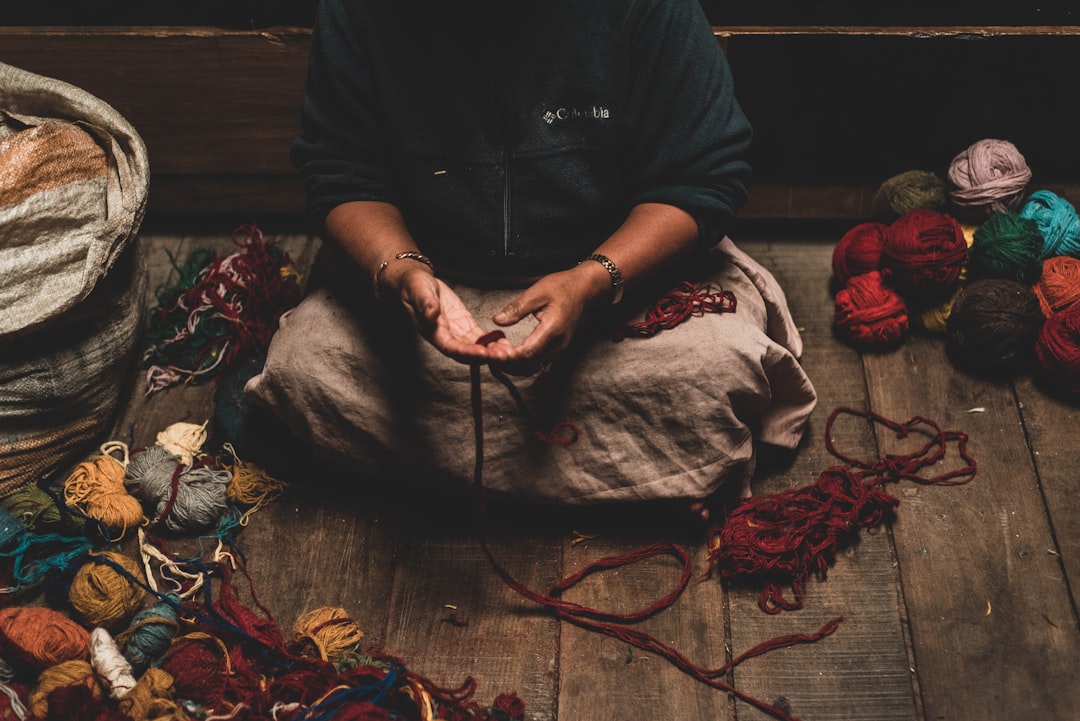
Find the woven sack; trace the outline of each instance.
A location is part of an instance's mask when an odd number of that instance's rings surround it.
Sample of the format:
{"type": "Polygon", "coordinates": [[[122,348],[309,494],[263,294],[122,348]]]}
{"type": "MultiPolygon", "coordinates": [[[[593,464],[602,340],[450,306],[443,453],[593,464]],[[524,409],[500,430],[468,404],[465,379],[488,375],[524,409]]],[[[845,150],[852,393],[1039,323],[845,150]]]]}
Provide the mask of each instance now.
{"type": "Polygon", "coordinates": [[[141,337],[146,305],[147,275],[137,234],[145,212],[149,175],[146,147],[133,127],[111,105],[70,84],[0,63],[0,498],[30,481],[44,478],[70,465],[110,428],[141,337]]]}

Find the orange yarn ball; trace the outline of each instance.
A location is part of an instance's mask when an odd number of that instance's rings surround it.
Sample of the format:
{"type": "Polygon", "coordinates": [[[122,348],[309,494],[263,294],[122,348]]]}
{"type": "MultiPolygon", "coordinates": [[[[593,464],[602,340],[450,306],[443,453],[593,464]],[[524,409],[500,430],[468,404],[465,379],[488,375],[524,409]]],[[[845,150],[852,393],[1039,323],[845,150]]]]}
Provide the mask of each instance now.
{"type": "Polygon", "coordinates": [[[87,630],[62,613],[47,607],[29,606],[25,607],[11,607],[0,609],[0,655],[13,663],[22,663],[37,671],[66,661],[89,658],[89,634],[87,630]]]}
{"type": "Polygon", "coordinates": [[[144,519],[144,513],[139,500],[129,493],[124,484],[125,468],[121,462],[109,455],[102,454],[91,460],[79,463],[64,484],[64,495],[66,504],[79,510],[87,516],[100,522],[112,532],[122,535],[127,529],[138,526],[144,519]]]}
{"type": "Polygon", "coordinates": [[[1033,287],[1044,316],[1048,317],[1054,313],[1080,304],[1080,259],[1069,256],[1054,256],[1043,261],[1042,272],[1040,277],[1033,287]]]}

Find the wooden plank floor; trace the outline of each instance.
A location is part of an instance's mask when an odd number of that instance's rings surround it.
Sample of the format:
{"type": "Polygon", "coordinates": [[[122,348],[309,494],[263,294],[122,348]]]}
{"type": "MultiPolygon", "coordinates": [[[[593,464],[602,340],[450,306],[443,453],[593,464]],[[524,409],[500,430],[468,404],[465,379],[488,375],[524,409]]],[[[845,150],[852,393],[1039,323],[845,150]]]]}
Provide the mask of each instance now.
{"type": "MultiPolygon", "coordinates": [[[[794,454],[762,458],[753,488],[758,495],[808,485],[837,460],[824,449],[824,421],[835,407],[868,408],[899,422],[918,415],[967,433],[980,470],[971,484],[951,487],[899,482],[888,489],[901,500],[892,521],[846,547],[823,578],[810,581],[803,610],[768,616],[757,607],[758,588],[695,578],[677,604],[638,626],[705,667],[716,667],[755,644],[782,634],[812,632],[837,615],[845,619],[830,637],[749,660],[723,679],[741,690],[807,721],[1070,721],[1080,717],[1080,626],[1077,609],[1080,580],[1080,501],[1075,491],[1080,463],[1078,408],[1045,395],[1029,378],[994,384],[963,375],[948,364],[940,338],[912,336],[895,352],[862,355],[833,338],[830,257],[835,236],[789,229],[749,233],[735,241],[775,273],[785,290],[807,346],[802,360],[820,395],[803,446],[794,454]]],[[[488,702],[502,691],[517,691],[532,721],[763,719],[769,715],[689,677],[662,658],[558,619],[508,587],[494,571],[480,544],[473,509],[465,498],[430,499],[399,489],[375,488],[344,470],[320,467],[287,440],[286,495],[254,515],[239,537],[259,597],[286,630],[304,610],[341,605],[365,628],[367,642],[396,654],[412,669],[448,687],[475,677],[477,701],[488,702]]],[[[702,573],[707,555],[704,530],[686,525],[681,508],[642,506],[566,510],[506,503],[488,508],[485,532],[497,560],[516,580],[539,592],[593,560],[662,540],[681,543],[702,573]]],[[[137,381],[115,433],[137,446],[153,442],[156,433],[175,421],[199,422],[213,418],[213,385],[179,387],[146,397],[137,381]]],[[[646,607],[678,580],[679,566],[666,556],[603,574],[566,594],[569,600],[619,613],[646,607]]],[[[144,233],[154,286],[169,280],[169,253],[179,258],[194,247],[213,246],[229,253],[229,228],[219,233],[144,233]]],[[[900,442],[860,419],[840,421],[833,434],[838,445],[860,459],[898,451],[900,442]]],[[[310,264],[319,242],[300,233],[282,237],[265,227],[303,268],[310,264]]]]}

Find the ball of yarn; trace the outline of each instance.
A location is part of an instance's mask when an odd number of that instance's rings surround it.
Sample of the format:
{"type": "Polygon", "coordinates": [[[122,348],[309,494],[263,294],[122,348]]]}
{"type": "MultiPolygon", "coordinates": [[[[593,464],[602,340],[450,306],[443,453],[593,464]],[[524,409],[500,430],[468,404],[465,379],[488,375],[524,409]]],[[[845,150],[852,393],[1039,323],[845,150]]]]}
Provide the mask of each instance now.
{"type": "Polygon", "coordinates": [[[882,252],[882,272],[886,279],[908,302],[915,301],[924,304],[933,303],[949,294],[958,280],[967,258],[968,248],[959,222],[951,216],[931,209],[916,209],[905,214],[888,226],[882,252]]]}
{"type": "Polygon", "coordinates": [[[1020,216],[1034,221],[1043,239],[1043,245],[1040,255],[1041,259],[1062,255],[1071,256],[1080,256],[1080,219],[1074,206],[1067,200],[1048,190],[1038,190],[1031,194],[1019,212],[1020,216]]]}
{"type": "Polygon", "coordinates": [[[147,593],[141,584],[145,582],[142,570],[136,561],[115,551],[104,551],[91,555],[75,574],[69,588],[69,604],[85,625],[111,627],[122,621],[130,618],[140,607],[147,593]]]}
{"type": "Polygon", "coordinates": [[[9,542],[26,534],[27,529],[20,520],[16,518],[5,509],[0,508],[0,547],[6,546],[9,542]]]}
{"type": "Polygon", "coordinates": [[[126,483],[131,492],[145,503],[154,508],[152,523],[162,525],[174,534],[201,530],[216,524],[229,510],[226,493],[232,476],[229,472],[206,467],[201,467],[184,470],[179,457],[161,446],[155,444],[132,456],[127,472],[126,483]],[[172,480],[175,474],[179,474],[175,487],[172,480]]]}
{"type": "MultiPolygon", "coordinates": [[[[162,601],[138,612],[133,616],[127,628],[117,634],[116,641],[121,646],[123,655],[131,665],[137,677],[164,655],[180,627],[178,613],[173,603],[162,601]]],[[[168,596],[175,602],[179,600],[175,593],[168,596]]]]}
{"type": "Polygon", "coordinates": [[[838,292],[835,301],[834,326],[840,337],[862,348],[882,348],[894,345],[900,341],[909,328],[908,308],[903,298],[884,282],[882,275],[878,270],[852,277],[842,290],[838,292]]]}
{"type": "Polygon", "coordinates": [[[68,513],[63,514],[53,498],[35,483],[26,483],[0,500],[0,506],[22,522],[30,530],[39,530],[58,525],[63,521],[70,530],[81,531],[85,525],[83,517],[68,513]]]}
{"type": "Polygon", "coordinates": [[[964,286],[964,280],[962,276],[951,297],[942,302],[926,309],[919,315],[919,325],[927,332],[934,335],[944,335],[947,330],[947,322],[957,298],[964,286]]]}
{"type": "Polygon", "coordinates": [[[89,634],[87,630],[61,612],[44,606],[33,606],[21,607],[14,606],[0,609],[0,644],[4,657],[12,663],[23,664],[35,670],[40,670],[66,661],[87,659],[89,654],[89,634]]]}
{"type": "Polygon", "coordinates": [[[139,501],[128,492],[124,484],[125,466],[111,455],[103,454],[77,465],[64,483],[64,497],[68,506],[77,509],[88,517],[101,522],[108,530],[121,536],[128,528],[137,527],[144,519],[143,510],[139,501]]]}
{"type": "Polygon", "coordinates": [[[953,158],[948,170],[948,179],[950,183],[949,197],[959,212],[974,219],[986,218],[993,212],[1015,211],[1021,204],[1032,173],[1024,157],[1011,141],[990,138],[977,141],[953,158]]]}
{"type": "Polygon", "coordinates": [[[139,678],[134,688],[118,702],[118,709],[137,721],[167,721],[171,719],[179,720],[191,717],[182,711],[179,703],[175,699],[173,676],[159,668],[149,668],[139,678]]]}
{"type": "Polygon", "coordinates": [[[35,718],[45,719],[49,716],[50,694],[58,689],[77,686],[82,686],[89,690],[91,699],[99,701],[104,695],[95,673],[89,662],[81,659],[62,662],[42,670],[29,697],[29,707],[35,718]]]}
{"type": "Polygon", "coordinates": [[[1041,274],[1033,288],[1040,302],[1044,315],[1049,316],[1054,313],[1080,304],[1080,259],[1067,256],[1054,256],[1043,261],[1041,274]]]}
{"type": "Polygon", "coordinates": [[[946,182],[935,173],[923,170],[909,170],[893,176],[882,183],[877,190],[872,200],[872,212],[875,217],[889,224],[912,209],[943,209],[948,201],[946,182]]]}
{"type": "Polygon", "coordinates": [[[195,457],[201,453],[203,445],[207,439],[207,422],[196,424],[181,422],[173,423],[165,429],[157,434],[155,443],[171,453],[179,457],[184,465],[191,465],[195,457]]]}
{"type": "Polygon", "coordinates": [[[236,674],[229,674],[228,649],[217,639],[210,637],[187,636],[176,641],[172,646],[159,667],[172,676],[177,697],[192,701],[203,706],[213,707],[221,700],[227,685],[227,679],[236,674]]]}
{"type": "Polygon", "coordinates": [[[1042,273],[1042,237],[1034,221],[1012,212],[998,212],[990,215],[975,231],[973,243],[968,253],[968,267],[971,279],[984,279],[991,278],[1013,280],[1028,284],[1034,283],[1042,273]]]}
{"type": "Polygon", "coordinates": [[[968,281],[956,298],[947,322],[946,339],[946,350],[953,363],[958,367],[976,374],[989,377],[1006,377],[1027,368],[1034,359],[1035,340],[1044,320],[1038,301],[1031,287],[1016,281],[997,279],[982,279],[968,281]]]}
{"type": "Polygon", "coordinates": [[[834,248],[832,258],[833,276],[841,283],[845,283],[856,275],[879,270],[887,225],[879,222],[864,222],[853,227],[844,233],[834,248]]]}
{"type": "Polygon", "coordinates": [[[334,663],[344,658],[359,645],[364,633],[359,624],[348,615],[343,607],[324,607],[312,610],[298,617],[293,628],[294,641],[301,647],[300,655],[313,656],[334,663]]]}
{"type": "Polygon", "coordinates": [[[131,665],[122,654],[115,640],[105,628],[99,626],[92,630],[90,636],[90,662],[92,667],[108,688],[110,697],[114,699],[121,699],[134,687],[136,682],[131,665]]]}
{"type": "Polygon", "coordinates": [[[1039,376],[1053,389],[1073,398],[1080,397],[1080,306],[1074,306],[1055,313],[1046,319],[1036,339],[1035,352],[1039,376]]]}

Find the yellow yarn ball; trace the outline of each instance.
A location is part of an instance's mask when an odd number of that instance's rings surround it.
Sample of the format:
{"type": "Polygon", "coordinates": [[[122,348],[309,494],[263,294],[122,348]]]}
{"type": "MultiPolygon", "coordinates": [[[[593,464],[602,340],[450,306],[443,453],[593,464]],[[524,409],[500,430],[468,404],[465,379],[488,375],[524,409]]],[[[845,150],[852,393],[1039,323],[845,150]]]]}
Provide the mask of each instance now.
{"type": "Polygon", "coordinates": [[[967,278],[966,265],[960,271],[958,285],[948,299],[942,303],[926,310],[920,315],[919,320],[922,327],[931,334],[942,335],[946,334],[948,318],[967,278]]]}
{"type": "Polygon", "coordinates": [[[173,676],[161,668],[151,667],[144,672],[133,689],[118,702],[119,710],[136,721],[188,721],[191,717],[185,713],[175,698],[173,676]]]}
{"type": "Polygon", "coordinates": [[[36,684],[29,696],[29,708],[35,718],[45,718],[48,711],[48,694],[59,688],[82,685],[90,689],[95,699],[100,699],[104,696],[104,692],[90,663],[85,660],[77,659],[63,662],[45,669],[39,674],[36,684]]]}
{"type": "Polygon", "coordinates": [[[341,660],[357,647],[364,634],[358,623],[350,618],[343,607],[323,607],[308,612],[297,618],[293,628],[294,639],[307,650],[301,651],[301,655],[316,655],[323,660],[335,663],[341,660]]]}
{"type": "Polygon", "coordinates": [[[242,525],[246,523],[247,517],[252,513],[282,494],[286,486],[284,482],[272,476],[262,467],[239,459],[232,445],[226,442],[222,449],[232,457],[231,463],[225,459],[221,460],[222,467],[231,473],[231,479],[227,488],[226,497],[232,503],[248,507],[241,521],[242,525]]]}
{"type": "Polygon", "coordinates": [[[69,601],[72,607],[86,625],[109,628],[128,618],[138,610],[146,597],[146,591],[139,583],[145,582],[142,570],[136,561],[120,553],[108,551],[90,555],[86,563],[76,572],[69,590],[69,601]],[[107,560],[121,567],[130,577],[107,563],[96,559],[107,560]]]}

